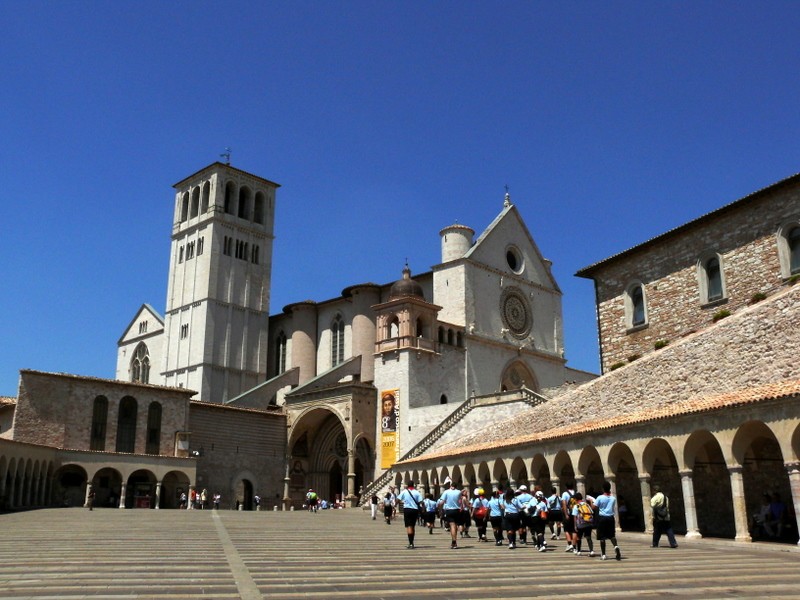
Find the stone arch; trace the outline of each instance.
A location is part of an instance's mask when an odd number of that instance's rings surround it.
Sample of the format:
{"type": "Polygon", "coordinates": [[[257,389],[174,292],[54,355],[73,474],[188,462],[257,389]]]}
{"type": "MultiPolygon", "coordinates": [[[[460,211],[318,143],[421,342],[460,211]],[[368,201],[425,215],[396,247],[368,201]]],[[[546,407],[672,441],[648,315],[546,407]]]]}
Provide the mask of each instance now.
{"type": "Polygon", "coordinates": [[[517,456],[512,461],[509,471],[509,478],[513,486],[516,488],[523,484],[528,486],[529,480],[528,471],[524,461],[521,457],[517,456]]]}
{"type": "Polygon", "coordinates": [[[74,464],[65,464],[55,472],[54,493],[59,506],[82,506],[84,503],[87,474],[85,470],[82,466],[74,464]]]}
{"type": "Polygon", "coordinates": [[[642,510],[642,503],[641,486],[639,480],[639,468],[631,448],[625,443],[617,442],[610,449],[607,460],[610,472],[614,474],[621,530],[645,531],[645,516],[642,510]]]}
{"type": "Polygon", "coordinates": [[[519,359],[514,359],[507,364],[502,373],[500,385],[501,391],[506,391],[524,388],[535,391],[539,390],[538,382],[533,372],[523,360],[519,359]]]}
{"type": "Polygon", "coordinates": [[[668,442],[662,438],[653,438],[645,447],[642,457],[643,467],[649,475],[651,488],[658,485],[667,497],[669,501],[671,521],[674,530],[679,533],[686,533],[685,512],[682,488],[677,462],[674,451],[668,442]]]}
{"type": "Polygon", "coordinates": [[[481,485],[487,491],[487,495],[491,491],[492,487],[492,478],[488,463],[485,461],[481,461],[478,466],[477,471],[477,478],[481,485]]]}
{"type": "Polygon", "coordinates": [[[536,486],[543,491],[546,495],[550,496],[551,480],[551,476],[549,467],[546,459],[543,454],[537,453],[533,458],[531,462],[531,474],[532,484],[536,486]]]}
{"type": "Polygon", "coordinates": [[[318,493],[320,498],[331,499],[336,495],[346,493],[346,484],[344,480],[348,471],[348,450],[352,447],[348,440],[347,430],[340,414],[326,407],[314,407],[303,412],[294,419],[290,432],[288,446],[291,465],[289,498],[296,509],[303,506],[308,489],[312,488],[318,493]]]}
{"type": "Polygon", "coordinates": [[[125,508],[155,508],[155,496],[157,479],[153,472],[147,469],[140,469],[131,473],[124,483],[125,487],[125,508]]]}
{"type": "Polygon", "coordinates": [[[471,491],[476,487],[479,482],[477,478],[474,466],[472,463],[467,463],[464,468],[464,481],[463,483],[465,487],[469,487],[471,491]]]}
{"type": "Polygon", "coordinates": [[[590,495],[596,497],[602,493],[602,486],[605,476],[603,464],[598,451],[594,446],[586,446],[581,453],[578,460],[578,470],[580,474],[584,479],[585,487],[585,493],[590,495]]]}
{"type": "Polygon", "coordinates": [[[118,508],[123,478],[121,474],[117,469],[110,467],[98,468],[95,473],[91,474],[91,480],[93,491],[95,492],[94,507],[109,507],[118,508]]]}
{"type": "Polygon", "coordinates": [[[560,480],[562,489],[565,491],[570,484],[574,485],[576,475],[572,459],[568,453],[564,450],[560,450],[555,456],[553,460],[553,466],[552,473],[560,480]]]}
{"type": "Polygon", "coordinates": [[[453,467],[451,477],[457,488],[461,488],[464,484],[464,480],[462,472],[460,467],[457,465],[453,467]]]}
{"type": "Polygon", "coordinates": [[[499,458],[494,461],[492,469],[492,475],[493,483],[496,483],[498,489],[505,490],[508,488],[509,482],[509,477],[505,462],[499,458]]]}
{"type": "MultiPolygon", "coordinates": [[[[160,497],[160,508],[165,509],[169,509],[178,508],[180,504],[180,495],[183,493],[188,493],[190,482],[189,477],[184,473],[180,471],[170,471],[163,476],[160,497]]],[[[211,490],[211,493],[219,492],[219,490],[211,490]]]]}
{"type": "Polygon", "coordinates": [[[699,532],[704,537],[714,537],[735,538],[735,526],[732,493],[728,468],[720,441],[709,430],[699,430],[691,433],[684,446],[683,461],[691,477],[695,508],[699,532]]]}
{"type": "Polygon", "coordinates": [[[800,461],[800,422],[794,428],[791,437],[791,448],[793,456],[791,457],[794,462],[800,461]]]}
{"type": "MultiPolygon", "coordinates": [[[[779,441],[770,427],[760,421],[748,421],[740,426],[733,439],[732,448],[733,457],[741,466],[746,514],[751,515],[759,509],[763,494],[769,493],[771,502],[792,503],[791,487],[785,465],[785,461],[779,441]]],[[[782,541],[798,541],[797,532],[780,529],[776,536],[782,541]]]]}

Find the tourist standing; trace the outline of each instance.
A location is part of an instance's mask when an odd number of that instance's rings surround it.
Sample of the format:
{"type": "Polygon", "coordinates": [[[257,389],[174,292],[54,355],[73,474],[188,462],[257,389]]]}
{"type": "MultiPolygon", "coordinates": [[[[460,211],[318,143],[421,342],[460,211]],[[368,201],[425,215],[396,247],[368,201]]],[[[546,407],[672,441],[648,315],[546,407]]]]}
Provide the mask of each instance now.
{"type": "Polygon", "coordinates": [[[678,547],[671,524],[671,519],[669,509],[669,500],[662,491],[659,485],[653,487],[654,494],[651,499],[650,503],[653,510],[653,530],[652,547],[658,547],[660,539],[662,534],[666,534],[671,548],[676,548],[678,547]]]}
{"type": "Polygon", "coordinates": [[[597,510],[597,537],[600,542],[601,556],[601,560],[606,560],[606,540],[610,540],[614,547],[615,557],[617,561],[621,560],[621,552],[616,537],[615,529],[616,525],[615,516],[616,499],[611,493],[611,483],[605,480],[602,487],[603,493],[595,501],[595,506],[597,510]]]}
{"type": "Polygon", "coordinates": [[[318,502],[318,496],[316,492],[311,487],[306,495],[306,499],[308,507],[309,512],[317,513],[318,507],[317,509],[318,502]]]}
{"type": "Polygon", "coordinates": [[[405,489],[399,494],[398,499],[403,504],[403,511],[404,523],[408,538],[408,544],[407,548],[414,549],[415,528],[421,512],[423,504],[423,499],[421,494],[415,489],[413,481],[409,481],[405,489]]]}
{"type": "Polygon", "coordinates": [[[456,489],[455,482],[449,481],[449,488],[444,491],[439,499],[438,504],[443,512],[444,520],[450,530],[451,538],[451,549],[458,549],[457,543],[458,523],[460,518],[461,506],[461,492],[456,489]]]}

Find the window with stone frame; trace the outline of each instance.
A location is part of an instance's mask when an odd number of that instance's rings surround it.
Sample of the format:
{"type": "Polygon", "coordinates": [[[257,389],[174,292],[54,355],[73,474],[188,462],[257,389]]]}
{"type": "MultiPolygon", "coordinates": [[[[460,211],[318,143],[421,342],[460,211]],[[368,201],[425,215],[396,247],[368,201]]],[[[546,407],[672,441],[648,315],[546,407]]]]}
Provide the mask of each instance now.
{"type": "Polygon", "coordinates": [[[705,304],[714,303],[722,300],[726,297],[725,286],[725,282],[722,259],[718,254],[710,252],[701,256],[698,262],[698,280],[700,300],[701,304],[705,304]]]}
{"type": "Polygon", "coordinates": [[[640,282],[635,282],[628,286],[625,295],[625,307],[626,327],[629,329],[641,327],[647,325],[647,311],[644,287],[640,282]]]}
{"type": "Polygon", "coordinates": [[[800,273],[800,227],[795,227],[790,230],[786,236],[786,240],[788,248],[789,266],[789,271],[791,275],[794,275],[800,273]]]}
{"type": "Polygon", "coordinates": [[[340,315],[337,315],[334,319],[331,325],[331,367],[338,365],[344,361],[344,321],[340,315]]]}
{"type": "Polygon", "coordinates": [[[131,381],[142,383],[149,383],[149,374],[150,366],[149,351],[147,346],[144,342],[140,342],[137,346],[131,359],[130,372],[131,381]]]}

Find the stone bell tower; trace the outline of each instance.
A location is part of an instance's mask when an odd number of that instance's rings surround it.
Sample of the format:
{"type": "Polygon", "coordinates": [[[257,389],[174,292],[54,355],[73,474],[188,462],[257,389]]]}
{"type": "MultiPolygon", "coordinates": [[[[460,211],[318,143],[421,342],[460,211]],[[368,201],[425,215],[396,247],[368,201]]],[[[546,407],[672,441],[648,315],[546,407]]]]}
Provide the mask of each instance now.
{"type": "Polygon", "coordinates": [[[175,201],[165,322],[165,341],[161,371],[163,384],[197,390],[201,401],[224,402],[265,381],[267,367],[268,323],[275,200],[278,184],[220,162],[216,162],[175,184],[175,201]]]}

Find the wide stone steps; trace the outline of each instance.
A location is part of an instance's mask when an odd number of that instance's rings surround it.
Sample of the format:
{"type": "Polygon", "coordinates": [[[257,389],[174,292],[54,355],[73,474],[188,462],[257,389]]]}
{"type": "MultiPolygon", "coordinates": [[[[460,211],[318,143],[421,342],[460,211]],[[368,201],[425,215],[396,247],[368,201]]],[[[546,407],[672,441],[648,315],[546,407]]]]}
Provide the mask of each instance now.
{"type": "Polygon", "coordinates": [[[0,515],[0,598],[182,599],[199,598],[406,598],[507,598],[525,596],[580,598],[674,596],[695,598],[766,597],[800,597],[800,550],[793,546],[738,544],[727,541],[681,541],[680,549],[650,548],[648,536],[629,532],[619,535],[624,558],[620,562],[564,553],[564,541],[547,541],[553,549],[540,554],[531,545],[512,550],[471,539],[459,539],[460,549],[449,550],[449,535],[438,527],[432,536],[419,527],[414,551],[409,549],[401,521],[388,526],[361,510],[320,511],[317,515],[303,512],[268,512],[84,509],[73,508],[0,515]]]}

